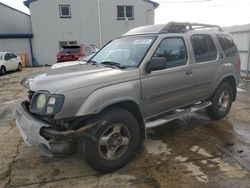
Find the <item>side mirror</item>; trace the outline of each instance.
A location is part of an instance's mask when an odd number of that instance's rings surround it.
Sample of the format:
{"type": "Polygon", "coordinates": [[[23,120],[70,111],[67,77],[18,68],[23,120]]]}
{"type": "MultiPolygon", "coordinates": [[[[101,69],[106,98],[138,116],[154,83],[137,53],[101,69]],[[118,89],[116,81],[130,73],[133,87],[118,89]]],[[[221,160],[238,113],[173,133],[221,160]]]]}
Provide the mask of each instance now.
{"type": "Polygon", "coordinates": [[[149,74],[151,71],[162,70],[167,68],[167,62],[165,58],[163,57],[153,57],[149,62],[146,67],[146,70],[149,74]]]}

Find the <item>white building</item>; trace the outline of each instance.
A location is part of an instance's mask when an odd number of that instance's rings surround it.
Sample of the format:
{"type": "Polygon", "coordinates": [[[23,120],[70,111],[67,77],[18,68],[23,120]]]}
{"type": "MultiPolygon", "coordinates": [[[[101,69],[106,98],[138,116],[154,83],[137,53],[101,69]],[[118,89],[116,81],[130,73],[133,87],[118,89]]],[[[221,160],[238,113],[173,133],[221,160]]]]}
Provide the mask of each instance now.
{"type": "Polygon", "coordinates": [[[241,70],[242,76],[246,77],[250,77],[250,24],[246,24],[248,25],[240,25],[228,27],[227,27],[223,29],[231,33],[233,37],[238,48],[241,60],[241,70]]]}
{"type": "Polygon", "coordinates": [[[29,61],[31,65],[31,56],[32,52],[31,39],[33,37],[31,27],[30,16],[22,12],[8,6],[2,3],[0,3],[0,51],[6,51],[13,52],[17,54],[27,54],[29,57],[29,61]]]}
{"type": "Polygon", "coordinates": [[[119,36],[132,28],[140,26],[154,24],[154,20],[155,8],[157,8],[159,4],[149,0],[27,0],[23,3],[30,8],[32,29],[34,37],[32,41],[33,47],[34,55],[39,65],[50,64],[54,64],[56,61],[56,55],[62,45],[69,44],[82,44],[87,43],[96,45],[100,47],[112,39],[119,36]]]}

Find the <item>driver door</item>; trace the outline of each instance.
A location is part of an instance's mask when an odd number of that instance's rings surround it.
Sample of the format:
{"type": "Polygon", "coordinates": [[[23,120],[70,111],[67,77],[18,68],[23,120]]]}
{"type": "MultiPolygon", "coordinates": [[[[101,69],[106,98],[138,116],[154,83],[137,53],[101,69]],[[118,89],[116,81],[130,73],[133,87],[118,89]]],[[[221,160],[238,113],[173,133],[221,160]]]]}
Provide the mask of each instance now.
{"type": "Polygon", "coordinates": [[[195,85],[194,81],[192,78],[192,71],[190,66],[188,62],[188,55],[186,46],[184,38],[180,37],[170,37],[162,40],[156,51],[152,57],[164,57],[167,62],[167,67],[162,70],[153,71],[149,73],[142,76],[141,81],[142,87],[143,103],[144,115],[146,118],[154,116],[177,107],[188,103],[193,100],[194,100],[194,96],[192,94],[192,90],[195,85]]]}

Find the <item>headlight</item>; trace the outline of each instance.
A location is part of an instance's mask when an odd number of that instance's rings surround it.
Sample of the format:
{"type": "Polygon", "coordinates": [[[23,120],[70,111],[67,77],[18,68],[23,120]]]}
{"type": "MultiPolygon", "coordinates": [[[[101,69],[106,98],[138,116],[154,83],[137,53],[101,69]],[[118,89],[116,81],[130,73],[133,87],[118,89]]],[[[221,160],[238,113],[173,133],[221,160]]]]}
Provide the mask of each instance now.
{"type": "Polygon", "coordinates": [[[46,95],[44,94],[39,94],[36,101],[36,108],[39,110],[41,110],[45,107],[46,103],[46,95]]]}
{"type": "Polygon", "coordinates": [[[34,94],[31,101],[30,110],[31,113],[42,115],[53,115],[57,113],[61,110],[64,100],[64,96],[62,95],[51,95],[50,93],[41,91],[34,94]]]}

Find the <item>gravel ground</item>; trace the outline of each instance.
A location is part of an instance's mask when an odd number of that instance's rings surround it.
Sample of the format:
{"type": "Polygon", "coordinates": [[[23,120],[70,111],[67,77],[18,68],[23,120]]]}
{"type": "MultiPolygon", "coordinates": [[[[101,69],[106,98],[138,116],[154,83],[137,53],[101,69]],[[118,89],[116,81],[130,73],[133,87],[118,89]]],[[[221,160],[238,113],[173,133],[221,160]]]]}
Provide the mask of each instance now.
{"type": "Polygon", "coordinates": [[[26,91],[19,84],[20,80],[27,75],[36,72],[48,69],[48,67],[42,67],[40,68],[27,68],[20,72],[13,72],[1,77],[0,80],[0,187],[114,187],[215,187],[250,187],[250,106],[250,86],[249,82],[242,82],[239,87],[237,100],[234,104],[228,117],[219,121],[211,121],[204,112],[194,113],[186,117],[154,129],[148,130],[147,138],[137,156],[122,169],[109,174],[100,174],[93,170],[82,160],[81,156],[77,154],[62,158],[47,158],[32,148],[26,145],[21,138],[11,114],[14,104],[26,97],[26,91]]]}

